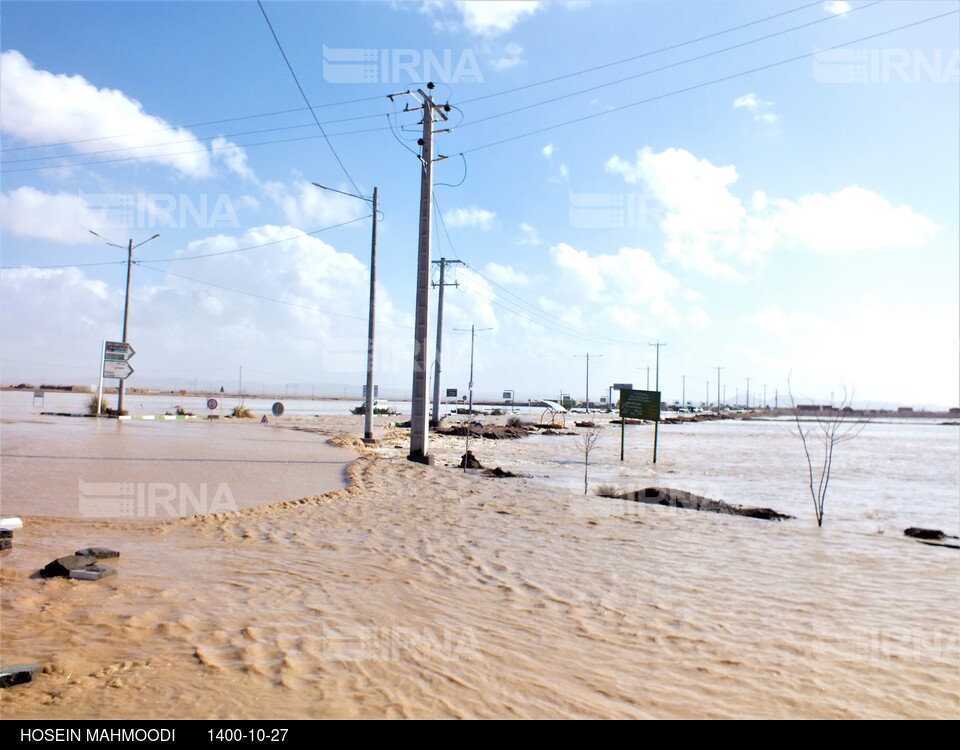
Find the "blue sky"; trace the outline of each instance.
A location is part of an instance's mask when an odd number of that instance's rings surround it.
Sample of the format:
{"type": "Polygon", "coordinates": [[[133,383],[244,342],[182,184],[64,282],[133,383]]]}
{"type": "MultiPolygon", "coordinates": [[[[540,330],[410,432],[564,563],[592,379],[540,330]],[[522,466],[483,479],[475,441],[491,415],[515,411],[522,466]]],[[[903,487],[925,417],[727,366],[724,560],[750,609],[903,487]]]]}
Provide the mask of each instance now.
{"type": "Polygon", "coordinates": [[[377,381],[394,398],[410,394],[420,175],[417,98],[386,96],[435,83],[435,101],[450,105],[448,131],[435,138],[435,220],[432,255],[465,262],[448,272],[444,319],[442,388],[467,388],[471,325],[478,327],[475,376],[478,397],[514,389],[518,400],[585,394],[584,354],[591,353],[591,397],[598,399],[614,381],[644,386],[660,339],[660,386],[666,399],[716,400],[717,366],[725,400],[782,393],[789,375],[799,396],[824,401],[851,388],[860,402],[955,406],[960,378],[960,2],[264,2],[263,7],[325,135],[314,121],[256,2],[4,2],[0,9],[0,131],[2,135],[1,381],[96,383],[100,341],[120,339],[126,254],[89,233],[91,229],[117,245],[161,235],[134,251],[129,340],[137,351],[130,385],[215,388],[236,383],[240,366],[249,389],[358,395],[364,377],[370,225],[368,204],[311,186],[314,181],[348,192],[380,190],[377,381]]]}

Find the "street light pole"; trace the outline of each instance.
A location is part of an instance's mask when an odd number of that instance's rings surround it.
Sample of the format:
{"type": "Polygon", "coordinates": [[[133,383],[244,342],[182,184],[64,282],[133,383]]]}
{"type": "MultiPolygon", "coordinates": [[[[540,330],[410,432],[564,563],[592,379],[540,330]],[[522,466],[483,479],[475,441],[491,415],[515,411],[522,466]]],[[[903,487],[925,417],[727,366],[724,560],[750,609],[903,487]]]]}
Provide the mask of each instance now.
{"type": "MultiPolygon", "coordinates": [[[[587,353],[586,355],[573,355],[578,358],[586,358],[586,381],[585,388],[586,386],[585,405],[585,414],[590,412],[589,405],[590,407],[589,396],[589,363],[591,354],[587,353]]],[[[594,358],[601,357],[604,355],[594,355],[594,358]]]]}
{"type": "MultiPolygon", "coordinates": [[[[131,237],[126,247],[128,255],[127,262],[123,324],[122,331],[122,343],[128,343],[129,304],[131,283],[133,250],[160,236],[156,234],[135,246],[131,237]]],[[[120,378],[118,389],[118,403],[117,408],[118,416],[122,414],[125,392],[125,378],[120,378]]],[[[106,241],[109,246],[124,248],[119,244],[111,242],[92,230],[89,230],[91,234],[106,241]]]]}
{"type": "MultiPolygon", "coordinates": [[[[475,325],[471,325],[471,344],[470,367],[469,383],[468,384],[469,391],[468,418],[472,416],[473,408],[474,367],[474,349],[475,333],[479,330],[480,332],[492,330],[492,328],[476,329],[475,325]]],[[[453,329],[459,331],[466,331],[466,329],[453,329]]]]}
{"type": "Polygon", "coordinates": [[[333,189],[317,183],[311,183],[316,187],[372,203],[372,228],[370,274],[368,328],[367,367],[366,380],[366,402],[363,443],[370,445],[377,444],[373,434],[374,396],[375,305],[376,301],[376,269],[377,247],[378,187],[374,187],[372,199],[359,195],[333,189]]]}

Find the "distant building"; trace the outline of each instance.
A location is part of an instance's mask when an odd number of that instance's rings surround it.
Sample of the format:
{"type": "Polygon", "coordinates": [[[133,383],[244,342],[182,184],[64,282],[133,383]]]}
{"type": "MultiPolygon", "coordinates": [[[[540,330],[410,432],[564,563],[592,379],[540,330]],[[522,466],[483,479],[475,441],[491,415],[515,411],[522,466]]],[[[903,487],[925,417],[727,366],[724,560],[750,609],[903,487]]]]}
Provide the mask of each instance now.
{"type": "Polygon", "coordinates": [[[899,414],[912,414],[914,410],[913,409],[912,407],[899,407],[897,411],[898,411],[899,414]]]}
{"type": "Polygon", "coordinates": [[[800,413],[817,413],[827,411],[831,411],[832,407],[828,405],[808,404],[797,404],[797,411],[800,413]]]}
{"type": "Polygon", "coordinates": [[[949,409],[948,413],[950,417],[960,417],[960,407],[955,407],[949,409]]]}

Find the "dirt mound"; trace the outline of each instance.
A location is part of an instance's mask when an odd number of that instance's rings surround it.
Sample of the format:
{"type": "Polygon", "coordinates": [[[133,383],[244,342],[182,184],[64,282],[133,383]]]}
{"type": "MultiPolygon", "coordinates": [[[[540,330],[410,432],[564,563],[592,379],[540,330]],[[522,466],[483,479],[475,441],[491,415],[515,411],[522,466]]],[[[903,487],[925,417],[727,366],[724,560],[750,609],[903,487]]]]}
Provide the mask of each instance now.
{"type": "Polygon", "coordinates": [[[666,488],[648,487],[637,491],[620,493],[617,497],[637,502],[725,514],[743,516],[767,520],[779,521],[793,518],[793,516],[781,513],[769,508],[742,506],[729,504],[721,500],[715,500],[684,491],[666,488]]]}

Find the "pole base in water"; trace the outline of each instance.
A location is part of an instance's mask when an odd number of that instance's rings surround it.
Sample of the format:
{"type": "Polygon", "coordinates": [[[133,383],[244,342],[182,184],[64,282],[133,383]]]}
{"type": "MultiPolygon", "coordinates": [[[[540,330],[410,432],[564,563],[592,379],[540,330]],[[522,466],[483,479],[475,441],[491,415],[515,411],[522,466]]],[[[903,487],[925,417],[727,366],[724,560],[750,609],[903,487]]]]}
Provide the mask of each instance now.
{"type": "Polygon", "coordinates": [[[421,452],[415,452],[409,454],[407,458],[410,461],[432,466],[434,465],[434,457],[431,455],[426,455],[421,452]]]}

